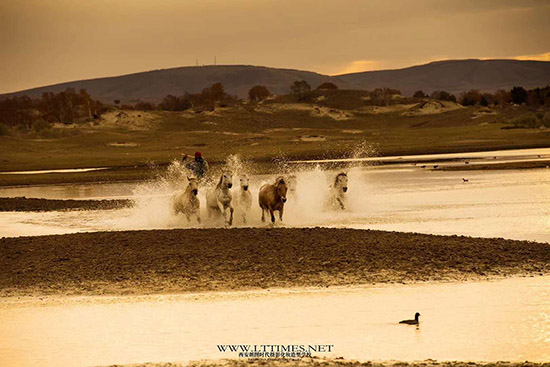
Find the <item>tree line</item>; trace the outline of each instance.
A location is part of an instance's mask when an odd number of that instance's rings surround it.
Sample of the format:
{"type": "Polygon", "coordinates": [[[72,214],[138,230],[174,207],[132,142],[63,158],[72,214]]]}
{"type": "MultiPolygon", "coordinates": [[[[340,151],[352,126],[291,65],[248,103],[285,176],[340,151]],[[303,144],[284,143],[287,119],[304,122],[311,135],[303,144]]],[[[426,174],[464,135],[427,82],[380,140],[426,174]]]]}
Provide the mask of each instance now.
{"type": "Polygon", "coordinates": [[[0,124],[10,127],[19,126],[28,129],[44,127],[54,122],[58,122],[66,124],[80,122],[84,120],[98,119],[105,110],[105,106],[100,102],[93,99],[85,89],[82,89],[77,92],[72,88],[68,88],[60,93],[44,92],[40,98],[31,98],[27,96],[18,96],[0,100],[0,124]]]}
{"type": "MultiPolygon", "coordinates": [[[[84,88],[77,92],[72,87],[58,93],[48,92],[42,94],[40,98],[31,98],[27,96],[18,96],[0,100],[0,124],[9,127],[20,127],[28,129],[38,129],[48,127],[54,122],[67,124],[91,121],[100,117],[109,107],[92,98],[84,88]]],[[[550,86],[527,90],[520,86],[516,86],[509,90],[499,90],[493,93],[483,93],[474,89],[461,93],[458,97],[446,91],[434,91],[429,96],[419,89],[413,95],[413,99],[428,98],[444,101],[450,101],[459,103],[465,106],[504,106],[510,104],[520,105],[524,104],[530,107],[550,106],[550,86]]],[[[129,109],[145,111],[155,110],[174,111],[182,111],[190,109],[214,110],[216,106],[231,105],[238,102],[238,98],[227,94],[224,87],[221,83],[214,83],[209,87],[205,88],[199,93],[186,93],[182,95],[166,95],[159,104],[145,101],[140,101],[132,105],[121,105],[119,100],[114,100],[114,105],[123,109],[129,109]]],[[[366,91],[365,104],[381,106],[398,103],[404,99],[399,90],[390,88],[377,88],[372,91],[366,91]]],[[[304,102],[311,96],[312,88],[308,82],[303,80],[297,80],[289,88],[289,94],[295,101],[304,102]]],[[[248,90],[248,99],[252,102],[258,102],[273,96],[266,86],[257,85],[248,90]]],[[[339,89],[336,84],[329,82],[324,82],[317,86],[316,91],[339,89]]]]}
{"type": "MultiPolygon", "coordinates": [[[[481,92],[478,90],[474,89],[461,93],[458,98],[452,94],[445,91],[433,91],[429,97],[437,100],[457,102],[464,106],[473,106],[477,105],[484,106],[503,106],[511,104],[520,105],[524,104],[530,107],[537,108],[541,106],[550,106],[550,86],[540,88],[536,88],[528,90],[520,86],[516,86],[509,90],[500,89],[493,93],[481,92]]],[[[413,98],[424,98],[428,97],[423,91],[419,90],[413,94],[413,98]]]]}

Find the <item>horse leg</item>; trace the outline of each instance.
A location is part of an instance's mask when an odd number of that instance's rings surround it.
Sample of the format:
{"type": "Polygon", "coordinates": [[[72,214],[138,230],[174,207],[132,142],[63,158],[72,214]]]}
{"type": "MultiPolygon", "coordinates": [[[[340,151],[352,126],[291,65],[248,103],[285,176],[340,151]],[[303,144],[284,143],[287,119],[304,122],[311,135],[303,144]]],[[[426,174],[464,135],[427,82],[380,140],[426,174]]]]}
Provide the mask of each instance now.
{"type": "Polygon", "coordinates": [[[233,221],[233,217],[234,209],[231,204],[231,203],[229,204],[230,216],[229,223],[227,224],[232,225],[233,221]]]}
{"type": "Polygon", "coordinates": [[[192,224],[191,223],[191,217],[189,213],[187,213],[185,214],[187,221],[188,225],[192,224]]]}
{"type": "Polygon", "coordinates": [[[274,212],[272,208],[269,208],[269,210],[271,218],[271,221],[274,225],[275,219],[274,212]]]}
{"type": "Polygon", "coordinates": [[[218,208],[223,217],[224,223],[225,224],[227,224],[227,216],[226,209],[224,205],[218,201],[218,208]]]}
{"type": "Polygon", "coordinates": [[[201,224],[201,220],[200,213],[201,212],[197,211],[196,216],[198,224],[201,224]]]}
{"type": "Polygon", "coordinates": [[[283,220],[283,208],[285,207],[281,207],[279,211],[279,216],[281,223],[283,220]]]}
{"type": "Polygon", "coordinates": [[[265,210],[262,206],[261,210],[262,208],[262,214],[261,221],[264,222],[265,222],[265,210]]]}

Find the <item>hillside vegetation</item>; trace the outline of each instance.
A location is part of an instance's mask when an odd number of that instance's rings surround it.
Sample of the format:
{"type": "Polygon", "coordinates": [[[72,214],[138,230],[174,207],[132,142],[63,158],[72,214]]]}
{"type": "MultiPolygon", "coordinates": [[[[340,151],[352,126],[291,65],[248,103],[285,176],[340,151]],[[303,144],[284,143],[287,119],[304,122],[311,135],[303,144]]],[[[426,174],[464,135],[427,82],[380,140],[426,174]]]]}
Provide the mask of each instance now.
{"type": "MultiPolygon", "coordinates": [[[[357,153],[359,146],[368,146],[369,154],[387,155],[432,153],[550,146],[550,128],[521,128],[509,129],[511,122],[532,113],[527,106],[463,106],[450,101],[439,101],[428,98],[420,99],[405,99],[400,102],[383,106],[364,104],[357,106],[367,96],[361,91],[328,91],[324,93],[315,90],[305,98],[313,102],[292,101],[290,97],[277,97],[258,102],[243,102],[224,107],[217,106],[214,110],[156,111],[112,110],[105,113],[98,119],[78,124],[53,124],[52,130],[69,133],[55,133],[59,138],[14,135],[0,137],[0,148],[3,152],[0,171],[88,167],[123,166],[139,166],[165,163],[199,149],[210,162],[223,161],[229,154],[240,154],[245,160],[268,161],[274,158],[309,158],[350,156],[357,153]]],[[[11,175],[1,175],[0,180],[7,181],[11,175]]]]}

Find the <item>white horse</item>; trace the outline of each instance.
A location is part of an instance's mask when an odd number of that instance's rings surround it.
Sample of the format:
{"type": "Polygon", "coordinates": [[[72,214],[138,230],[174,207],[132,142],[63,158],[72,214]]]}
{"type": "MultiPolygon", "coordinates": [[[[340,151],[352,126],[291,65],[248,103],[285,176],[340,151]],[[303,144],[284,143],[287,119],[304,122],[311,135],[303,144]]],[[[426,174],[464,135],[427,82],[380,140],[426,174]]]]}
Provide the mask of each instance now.
{"type": "Polygon", "coordinates": [[[237,210],[237,212],[241,214],[242,221],[245,225],[247,221],[246,219],[247,214],[250,210],[252,206],[252,195],[249,189],[249,176],[245,174],[240,176],[240,188],[239,192],[235,196],[235,207],[237,210]]]}
{"type": "Polygon", "coordinates": [[[334,210],[345,210],[347,203],[347,197],[346,193],[348,189],[348,177],[346,173],[342,172],[336,175],[333,185],[331,187],[329,197],[326,204],[327,207],[334,210]]]}
{"type": "Polygon", "coordinates": [[[212,215],[219,214],[223,215],[225,223],[232,226],[234,209],[232,205],[232,195],[230,191],[232,187],[232,174],[227,171],[223,171],[221,175],[218,183],[214,188],[209,190],[206,195],[207,208],[210,219],[212,215]],[[230,212],[230,216],[227,220],[227,208],[230,212]]]}
{"type": "Polygon", "coordinates": [[[188,184],[185,190],[175,194],[172,199],[173,203],[173,209],[175,214],[183,213],[186,217],[189,224],[191,221],[191,217],[196,216],[197,221],[200,225],[201,221],[200,216],[200,202],[198,198],[198,179],[193,177],[191,178],[188,177],[188,184]]]}
{"type": "Polygon", "coordinates": [[[294,197],[295,197],[296,193],[297,185],[297,179],[296,175],[292,174],[293,175],[289,175],[286,181],[287,182],[288,192],[289,196],[294,197]]]}

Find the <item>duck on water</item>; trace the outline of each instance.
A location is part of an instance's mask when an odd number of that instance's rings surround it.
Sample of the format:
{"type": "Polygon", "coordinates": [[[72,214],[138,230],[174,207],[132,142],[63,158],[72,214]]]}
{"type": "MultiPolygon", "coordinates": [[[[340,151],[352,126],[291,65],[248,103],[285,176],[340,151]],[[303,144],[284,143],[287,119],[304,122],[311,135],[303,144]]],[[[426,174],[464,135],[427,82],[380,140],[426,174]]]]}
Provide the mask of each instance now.
{"type": "Polygon", "coordinates": [[[417,325],[419,325],[419,319],[420,313],[416,312],[415,314],[415,318],[410,320],[403,320],[398,323],[400,324],[417,325]]]}

